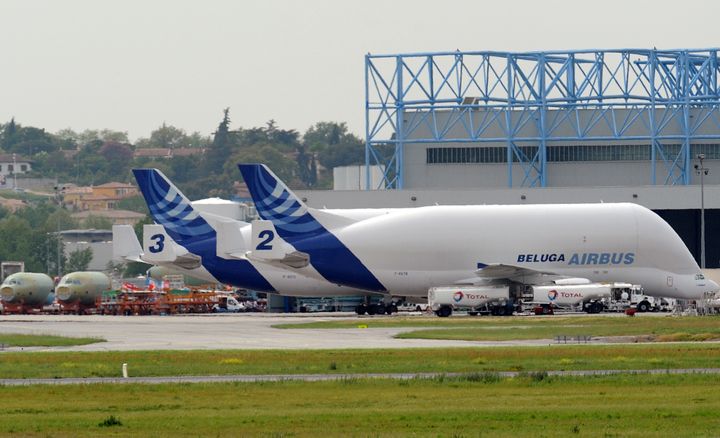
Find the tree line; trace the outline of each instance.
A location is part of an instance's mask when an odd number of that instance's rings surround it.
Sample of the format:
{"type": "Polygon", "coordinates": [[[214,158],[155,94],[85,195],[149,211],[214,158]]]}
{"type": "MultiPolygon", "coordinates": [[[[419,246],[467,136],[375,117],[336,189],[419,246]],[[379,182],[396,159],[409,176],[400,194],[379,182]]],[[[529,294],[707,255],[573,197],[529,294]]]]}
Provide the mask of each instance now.
{"type": "Polygon", "coordinates": [[[68,128],[52,134],[41,128],[21,125],[13,119],[0,125],[0,152],[18,154],[32,160],[32,176],[57,178],[61,183],[74,183],[80,185],[97,185],[112,181],[134,182],[131,172],[132,167],[155,167],[160,169],[193,199],[213,196],[230,197],[235,190],[234,184],[242,179],[235,165],[239,162],[260,162],[268,165],[293,188],[329,188],[332,184],[332,167],[364,163],[364,141],[348,131],[347,124],[340,122],[317,122],[302,134],[297,131],[282,129],[271,119],[265,126],[249,128],[232,128],[229,108],[225,109],[219,122],[211,136],[195,132],[188,134],[184,130],[165,123],[150,133],[149,137],[130,142],[127,133],[105,129],[77,132],[68,128]],[[198,149],[205,153],[190,156],[180,155],[164,158],[134,157],[134,151],[141,148],[198,149]]]}
{"type": "MultiPolygon", "coordinates": [[[[269,165],[277,175],[294,188],[329,188],[332,184],[332,167],[364,163],[364,141],[348,131],[346,123],[330,122],[317,122],[302,134],[294,130],[281,129],[272,119],[263,127],[233,128],[229,109],[225,109],[212,135],[205,135],[195,132],[189,134],[179,128],[164,123],[146,137],[131,143],[126,132],[103,129],[78,132],[68,129],[53,133],[37,127],[25,126],[13,119],[0,125],[0,153],[21,155],[32,160],[31,177],[57,178],[60,184],[97,185],[112,181],[135,183],[130,170],[134,167],[158,167],[192,199],[216,196],[227,198],[232,196],[241,177],[236,165],[240,162],[259,162],[269,165]],[[179,155],[168,158],[134,157],[134,151],[144,148],[197,149],[205,153],[189,156],[179,155]]],[[[27,205],[13,213],[0,205],[0,260],[23,260],[28,271],[50,273],[85,270],[92,257],[91,250],[74,251],[66,256],[61,247],[59,260],[57,231],[78,228],[110,229],[111,223],[105,218],[91,217],[79,224],[54,197],[33,196],[5,191],[2,197],[22,197],[27,205]]],[[[140,196],[120,201],[117,208],[148,213],[144,201],[140,196]]],[[[147,267],[141,264],[123,266],[126,276],[143,272],[147,267]]],[[[136,226],[136,233],[141,235],[142,225],[151,222],[148,217],[136,226]]]]}

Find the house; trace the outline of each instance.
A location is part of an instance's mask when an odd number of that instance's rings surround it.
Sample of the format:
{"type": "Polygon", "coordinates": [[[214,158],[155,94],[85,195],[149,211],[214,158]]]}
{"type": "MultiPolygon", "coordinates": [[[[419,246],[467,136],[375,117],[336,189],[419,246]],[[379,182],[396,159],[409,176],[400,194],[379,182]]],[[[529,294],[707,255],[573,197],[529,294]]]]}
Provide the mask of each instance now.
{"type": "Polygon", "coordinates": [[[113,197],[121,199],[132,196],[137,195],[138,191],[136,187],[128,183],[111,182],[96,186],[92,188],[93,195],[100,196],[113,197]]]}
{"type": "Polygon", "coordinates": [[[75,213],[71,215],[75,220],[83,221],[91,216],[105,218],[111,221],[113,225],[134,225],[144,218],[145,218],[145,214],[135,212],[126,210],[97,210],[93,211],[83,211],[75,213]]]}
{"type": "Polygon", "coordinates": [[[0,154],[0,178],[5,179],[10,176],[28,173],[32,170],[32,161],[17,154],[0,154]]]}
{"type": "Polygon", "coordinates": [[[75,209],[84,211],[87,210],[95,211],[104,210],[111,210],[115,208],[120,200],[137,195],[138,191],[136,187],[130,184],[115,182],[112,182],[101,185],[88,187],[79,187],[75,186],[67,187],[63,190],[63,202],[67,205],[72,205],[75,209]]]}
{"type": "Polygon", "coordinates": [[[157,158],[168,159],[177,156],[181,156],[186,157],[196,155],[200,155],[204,153],[204,149],[200,148],[178,148],[174,149],[168,148],[137,148],[133,154],[134,158],[157,158]]]}

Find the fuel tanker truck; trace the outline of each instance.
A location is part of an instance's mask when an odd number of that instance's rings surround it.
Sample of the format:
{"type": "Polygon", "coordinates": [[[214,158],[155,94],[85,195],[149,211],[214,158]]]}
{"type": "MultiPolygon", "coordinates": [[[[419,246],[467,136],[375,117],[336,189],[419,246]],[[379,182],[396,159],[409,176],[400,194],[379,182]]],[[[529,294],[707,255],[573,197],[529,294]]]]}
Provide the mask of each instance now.
{"type": "Polygon", "coordinates": [[[512,314],[515,310],[515,300],[511,297],[509,285],[500,286],[471,286],[449,287],[432,287],[428,293],[428,304],[437,315],[443,317],[450,316],[455,309],[467,309],[470,315],[487,314],[502,316],[512,314]]]}
{"type": "Polygon", "coordinates": [[[523,290],[505,285],[441,287],[431,288],[428,293],[428,303],[437,315],[443,317],[450,316],[454,310],[467,310],[470,315],[486,314],[502,316],[521,310],[523,305],[532,305],[536,314],[552,314],[554,309],[580,309],[588,313],[599,313],[605,309],[604,301],[610,298],[614,286],[611,284],[588,283],[584,284],[557,284],[537,286],[533,286],[527,290],[523,290]]]}
{"type": "Polygon", "coordinates": [[[84,271],[70,273],[63,276],[55,289],[55,294],[59,304],[63,313],[83,313],[88,309],[96,307],[97,298],[101,296],[103,292],[107,291],[111,289],[111,281],[108,276],[100,272],[84,271]]]}
{"type": "Polygon", "coordinates": [[[33,310],[38,310],[53,300],[53,292],[54,284],[52,278],[45,274],[39,273],[20,272],[9,275],[0,286],[0,300],[2,300],[4,312],[9,313],[28,313],[33,310]]]}

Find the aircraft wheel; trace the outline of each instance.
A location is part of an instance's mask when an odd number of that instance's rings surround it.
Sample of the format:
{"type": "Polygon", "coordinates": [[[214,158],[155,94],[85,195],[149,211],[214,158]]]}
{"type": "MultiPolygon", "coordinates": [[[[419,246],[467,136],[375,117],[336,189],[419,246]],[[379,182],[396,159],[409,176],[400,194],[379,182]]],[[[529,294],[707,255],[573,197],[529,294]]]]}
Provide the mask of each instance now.
{"type": "Polygon", "coordinates": [[[356,305],[355,311],[357,315],[363,315],[368,312],[367,306],[363,305],[358,305],[357,307],[356,305]]]}
{"type": "Polygon", "coordinates": [[[371,305],[367,307],[367,314],[370,315],[374,315],[378,313],[378,306],[376,305],[371,305]]]}

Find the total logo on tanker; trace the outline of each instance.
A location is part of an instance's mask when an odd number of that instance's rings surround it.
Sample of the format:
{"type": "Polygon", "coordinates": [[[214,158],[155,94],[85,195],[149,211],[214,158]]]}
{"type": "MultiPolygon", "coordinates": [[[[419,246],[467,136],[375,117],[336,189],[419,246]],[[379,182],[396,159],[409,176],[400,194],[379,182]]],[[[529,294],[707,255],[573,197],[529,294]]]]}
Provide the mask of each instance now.
{"type": "Polygon", "coordinates": [[[579,292],[572,292],[558,291],[553,289],[548,292],[548,297],[549,301],[553,301],[557,299],[559,295],[562,298],[583,298],[583,294],[579,292]]]}
{"type": "Polygon", "coordinates": [[[468,293],[464,293],[461,291],[457,291],[453,296],[453,300],[457,303],[458,303],[464,299],[462,298],[466,298],[470,300],[479,300],[488,299],[488,295],[476,294],[468,293]]]}

